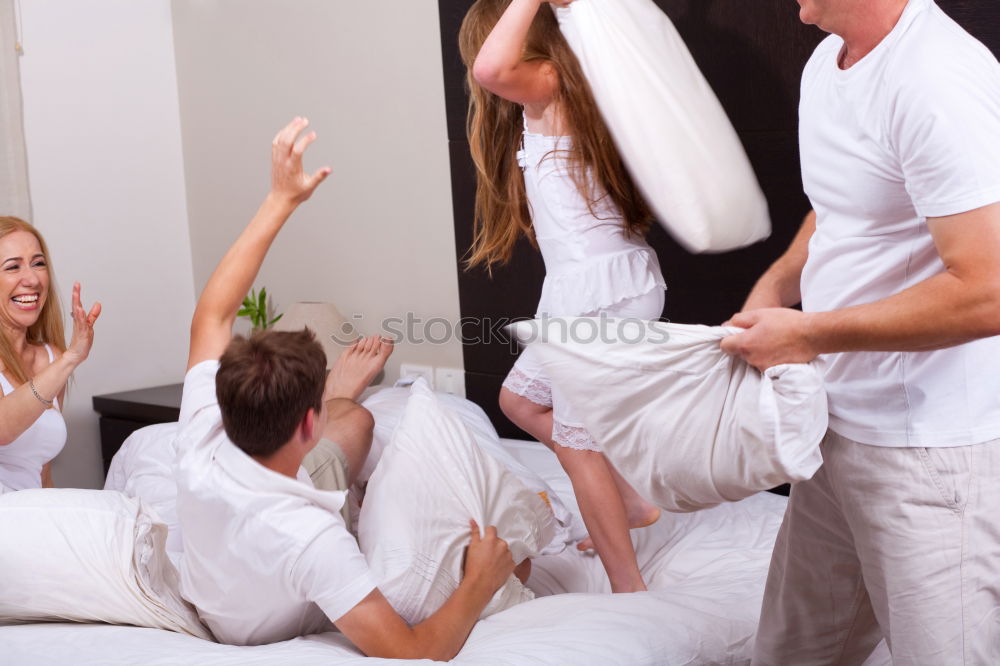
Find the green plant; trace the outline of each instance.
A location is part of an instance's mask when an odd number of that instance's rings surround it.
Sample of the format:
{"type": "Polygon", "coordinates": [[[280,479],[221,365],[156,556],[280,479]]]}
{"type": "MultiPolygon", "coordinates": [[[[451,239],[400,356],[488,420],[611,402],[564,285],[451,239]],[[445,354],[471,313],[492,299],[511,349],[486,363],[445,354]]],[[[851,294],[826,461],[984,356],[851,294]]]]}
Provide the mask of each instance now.
{"type": "Polygon", "coordinates": [[[266,292],[266,288],[262,287],[258,295],[254,289],[244,298],[241,309],[237,313],[237,317],[245,317],[250,320],[254,331],[264,330],[278,321],[283,315],[281,314],[269,319],[269,306],[266,292]]]}

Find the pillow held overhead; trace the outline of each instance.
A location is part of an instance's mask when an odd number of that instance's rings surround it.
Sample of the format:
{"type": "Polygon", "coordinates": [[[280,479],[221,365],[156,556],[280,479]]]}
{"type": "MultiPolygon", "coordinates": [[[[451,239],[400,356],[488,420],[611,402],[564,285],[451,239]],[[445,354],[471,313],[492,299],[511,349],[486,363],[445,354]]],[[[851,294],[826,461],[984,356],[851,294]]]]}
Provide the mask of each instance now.
{"type": "Polygon", "coordinates": [[[750,245],[770,235],[770,221],[767,203],[736,132],[670,19],[650,0],[575,0],[569,7],[556,9],[561,30],[580,62],[601,113],[630,172],[660,222],[681,245],[693,252],[721,252],[750,245]]]}

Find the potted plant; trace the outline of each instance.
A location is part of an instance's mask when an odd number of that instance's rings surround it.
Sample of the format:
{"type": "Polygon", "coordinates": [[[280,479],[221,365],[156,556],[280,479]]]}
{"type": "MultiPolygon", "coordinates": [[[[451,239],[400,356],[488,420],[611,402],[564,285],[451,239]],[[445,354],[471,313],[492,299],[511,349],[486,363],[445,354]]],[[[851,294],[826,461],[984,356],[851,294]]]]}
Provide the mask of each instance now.
{"type": "Polygon", "coordinates": [[[261,331],[266,329],[281,319],[282,313],[270,318],[268,301],[266,292],[266,288],[262,287],[259,293],[252,289],[249,295],[244,298],[241,309],[237,313],[237,317],[246,317],[251,323],[253,332],[261,331]]]}

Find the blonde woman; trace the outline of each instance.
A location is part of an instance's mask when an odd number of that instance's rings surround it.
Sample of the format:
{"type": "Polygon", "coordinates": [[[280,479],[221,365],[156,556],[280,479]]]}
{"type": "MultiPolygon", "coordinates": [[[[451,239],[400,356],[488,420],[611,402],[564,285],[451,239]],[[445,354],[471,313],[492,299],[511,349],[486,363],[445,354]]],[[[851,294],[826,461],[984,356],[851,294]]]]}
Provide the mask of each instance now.
{"type": "MultiPolygon", "coordinates": [[[[651,219],[650,211],[626,170],[606,128],[578,62],[560,32],[555,15],[543,0],[480,0],[471,7],[460,30],[460,46],[470,88],[469,143],[477,169],[476,230],[467,265],[490,267],[508,262],[518,237],[525,235],[541,250],[547,271],[537,316],[607,316],[656,320],[662,315],[665,285],[655,253],[643,239],[651,219]]],[[[519,358],[500,391],[500,407],[521,428],[554,450],[572,482],[590,537],[577,547],[597,549],[615,593],[645,590],[628,530],[656,521],[660,511],[637,495],[607,460],[578,417],[586,405],[569,405],[547,379],[529,347],[519,358]]],[[[552,4],[567,6],[569,1],[553,0],[552,4]]]]}
{"type": "Polygon", "coordinates": [[[0,420],[0,492],[52,486],[48,463],[62,450],[66,440],[66,426],[60,411],[67,381],[77,366],[87,358],[93,342],[93,326],[100,313],[100,303],[95,304],[89,312],[85,312],[80,302],[80,286],[76,283],[73,290],[73,331],[70,346],[66,347],[60,303],[55,292],[49,252],[42,236],[32,225],[16,217],[0,217],[0,293],[4,297],[0,306],[0,420]]]}

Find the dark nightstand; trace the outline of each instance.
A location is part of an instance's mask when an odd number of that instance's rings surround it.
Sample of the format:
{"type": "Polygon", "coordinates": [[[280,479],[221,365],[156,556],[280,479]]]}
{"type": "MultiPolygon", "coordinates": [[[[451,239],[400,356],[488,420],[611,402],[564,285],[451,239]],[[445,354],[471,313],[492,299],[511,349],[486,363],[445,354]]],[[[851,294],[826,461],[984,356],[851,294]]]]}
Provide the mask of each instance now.
{"type": "Polygon", "coordinates": [[[151,424],[178,421],[183,385],[179,383],[169,385],[95,396],[92,400],[94,410],[100,414],[101,449],[106,474],[111,460],[127,437],[136,430],[151,424]]]}

